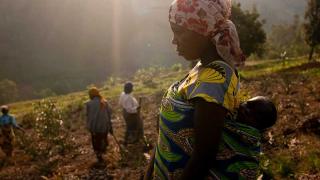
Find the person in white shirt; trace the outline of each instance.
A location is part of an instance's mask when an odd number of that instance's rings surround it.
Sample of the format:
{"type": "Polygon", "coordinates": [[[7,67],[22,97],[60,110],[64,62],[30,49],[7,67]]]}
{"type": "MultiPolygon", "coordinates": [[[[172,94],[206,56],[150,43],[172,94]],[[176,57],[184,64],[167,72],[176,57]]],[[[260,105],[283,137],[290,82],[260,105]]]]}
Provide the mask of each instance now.
{"type": "Polygon", "coordinates": [[[119,100],[119,105],[122,107],[123,111],[123,116],[126,123],[126,129],[124,143],[126,145],[129,143],[134,143],[138,141],[139,139],[140,120],[139,113],[140,107],[138,101],[134,98],[132,94],[131,94],[133,90],[133,85],[131,82],[127,82],[124,86],[124,92],[121,93],[119,100]]]}

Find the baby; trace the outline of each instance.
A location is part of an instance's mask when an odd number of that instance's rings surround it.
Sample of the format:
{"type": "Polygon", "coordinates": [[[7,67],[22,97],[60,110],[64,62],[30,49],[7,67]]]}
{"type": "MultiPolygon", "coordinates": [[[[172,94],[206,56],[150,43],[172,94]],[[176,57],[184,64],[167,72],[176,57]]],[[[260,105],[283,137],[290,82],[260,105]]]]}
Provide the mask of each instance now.
{"type": "Polygon", "coordinates": [[[277,117],[277,110],[274,104],[267,98],[262,96],[258,96],[253,98],[252,98],[247,101],[242,103],[239,107],[238,112],[236,119],[237,122],[252,126],[253,127],[261,131],[263,131],[271,127],[276,123],[277,117]]]}

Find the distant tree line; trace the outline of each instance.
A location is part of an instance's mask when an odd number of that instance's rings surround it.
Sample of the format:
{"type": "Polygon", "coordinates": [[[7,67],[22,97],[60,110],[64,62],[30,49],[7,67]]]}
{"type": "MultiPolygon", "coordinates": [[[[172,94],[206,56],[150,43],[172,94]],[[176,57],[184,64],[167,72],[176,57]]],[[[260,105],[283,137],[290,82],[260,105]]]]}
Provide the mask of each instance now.
{"type": "Polygon", "coordinates": [[[304,25],[306,32],[306,38],[305,38],[307,43],[310,47],[311,49],[309,55],[309,60],[311,60],[313,59],[313,55],[315,50],[320,43],[320,0],[309,0],[308,2],[308,6],[305,15],[306,22],[304,25]]]}
{"type": "Polygon", "coordinates": [[[269,34],[268,35],[268,39],[266,45],[266,57],[273,59],[278,58],[282,55],[287,55],[285,56],[292,57],[301,56],[309,54],[309,60],[313,60],[314,53],[320,50],[318,45],[320,44],[320,0],[308,0],[308,4],[305,13],[304,21],[301,21],[302,17],[295,15],[293,23],[287,24],[273,25],[269,34]]]}
{"type": "Polygon", "coordinates": [[[0,105],[3,104],[17,100],[17,99],[19,95],[17,86],[15,82],[7,79],[3,79],[5,80],[0,80],[0,105]]]}
{"type": "Polygon", "coordinates": [[[287,24],[273,25],[268,35],[268,39],[266,45],[265,44],[266,50],[265,56],[268,58],[273,59],[280,58],[281,54],[284,56],[294,57],[304,55],[308,53],[308,46],[305,41],[304,39],[305,33],[301,19],[302,18],[297,15],[296,15],[293,22],[289,24],[287,24]]]}
{"type": "Polygon", "coordinates": [[[274,25],[292,22],[295,15],[302,17],[305,11],[306,1],[307,0],[234,0],[234,2],[238,2],[241,3],[241,8],[251,10],[252,8],[256,8],[261,16],[259,16],[267,22],[264,24],[264,28],[268,34],[270,31],[272,26],[274,25]]]}

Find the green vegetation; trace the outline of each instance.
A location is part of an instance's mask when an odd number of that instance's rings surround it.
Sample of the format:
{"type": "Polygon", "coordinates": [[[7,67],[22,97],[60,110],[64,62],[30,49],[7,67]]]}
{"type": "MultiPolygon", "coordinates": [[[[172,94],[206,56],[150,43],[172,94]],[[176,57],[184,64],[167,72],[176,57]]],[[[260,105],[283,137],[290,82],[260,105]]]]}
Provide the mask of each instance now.
{"type": "MultiPolygon", "coordinates": [[[[258,77],[264,75],[271,75],[278,72],[283,71],[286,69],[293,67],[299,66],[305,63],[307,63],[307,60],[304,58],[295,58],[297,59],[281,60],[269,60],[259,61],[256,65],[245,67],[244,68],[244,69],[240,71],[240,75],[245,78],[249,78],[258,77]]],[[[305,70],[308,71],[310,70],[305,70]]]]}
{"type": "Polygon", "coordinates": [[[33,130],[26,135],[19,132],[17,134],[17,139],[18,147],[24,151],[28,155],[29,155],[34,164],[37,164],[37,168],[43,175],[47,175],[52,173],[57,166],[60,159],[56,157],[65,156],[68,152],[69,154],[74,146],[72,140],[69,136],[68,125],[69,123],[67,118],[64,118],[65,114],[61,111],[59,104],[49,99],[33,102],[32,107],[33,107],[32,111],[26,113],[22,118],[22,123],[24,128],[33,130]]]}
{"type": "Polygon", "coordinates": [[[231,20],[235,23],[239,36],[242,52],[247,56],[249,56],[253,54],[256,54],[261,57],[265,49],[264,48],[264,44],[266,41],[266,34],[263,28],[263,21],[260,20],[260,15],[256,9],[253,9],[252,12],[248,11],[243,11],[240,4],[234,4],[232,8],[232,15],[231,20]]]}
{"type": "Polygon", "coordinates": [[[305,41],[305,32],[303,26],[303,22],[301,21],[301,17],[297,15],[294,16],[294,21],[291,23],[286,23],[272,26],[270,32],[268,33],[268,37],[266,45],[266,51],[265,56],[269,58],[276,59],[283,59],[302,56],[307,54],[309,50],[309,48],[306,42],[305,41]]]}

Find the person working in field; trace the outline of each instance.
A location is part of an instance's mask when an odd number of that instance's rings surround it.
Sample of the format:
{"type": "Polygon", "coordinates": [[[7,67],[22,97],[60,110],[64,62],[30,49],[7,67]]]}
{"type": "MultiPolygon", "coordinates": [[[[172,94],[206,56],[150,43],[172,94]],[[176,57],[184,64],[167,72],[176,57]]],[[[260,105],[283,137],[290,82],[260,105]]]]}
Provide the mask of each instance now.
{"type": "Polygon", "coordinates": [[[127,82],[124,86],[124,90],[121,94],[119,100],[119,105],[122,107],[123,111],[123,117],[125,121],[126,125],[126,129],[124,143],[126,145],[130,143],[134,143],[138,141],[143,135],[143,129],[140,117],[139,116],[140,107],[138,102],[134,96],[132,94],[133,89],[133,85],[131,82],[127,82]]]}
{"type": "Polygon", "coordinates": [[[109,131],[113,135],[113,131],[111,121],[111,110],[110,106],[107,102],[100,94],[97,88],[94,87],[89,90],[89,94],[90,100],[86,104],[87,128],[91,134],[92,145],[97,158],[98,162],[102,162],[103,160],[102,156],[105,152],[108,145],[108,141],[107,139],[109,131]]]}
{"type": "Polygon", "coordinates": [[[169,21],[174,35],[172,43],[177,46],[177,51],[179,55],[190,61],[199,60],[196,66],[182,79],[172,84],[164,95],[160,107],[159,135],[153,163],[153,173],[154,179],[203,179],[210,174],[216,179],[237,179],[242,178],[247,179],[256,178],[259,163],[257,159],[258,153],[255,148],[260,136],[259,131],[253,131],[249,128],[243,128],[232,121],[228,123],[235,130],[230,134],[224,130],[228,115],[234,113],[239,105],[239,77],[236,67],[244,63],[245,58],[241,50],[237,31],[234,24],[229,20],[232,5],[231,0],[174,0],[169,9],[169,21]],[[227,142],[230,147],[222,144],[222,139],[227,142]],[[233,138],[240,135],[241,139],[233,138]],[[235,159],[228,162],[228,158],[235,159]],[[226,167],[222,169],[218,167],[226,167]]]}
{"type": "Polygon", "coordinates": [[[0,118],[0,146],[2,150],[6,155],[6,157],[10,158],[13,154],[13,150],[14,138],[15,137],[13,129],[14,128],[18,129],[24,132],[23,128],[20,127],[16,122],[15,118],[11,115],[9,113],[9,107],[5,105],[1,107],[2,116],[0,118]]]}

